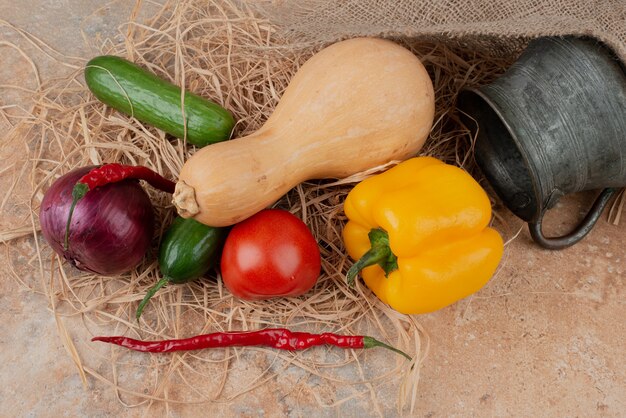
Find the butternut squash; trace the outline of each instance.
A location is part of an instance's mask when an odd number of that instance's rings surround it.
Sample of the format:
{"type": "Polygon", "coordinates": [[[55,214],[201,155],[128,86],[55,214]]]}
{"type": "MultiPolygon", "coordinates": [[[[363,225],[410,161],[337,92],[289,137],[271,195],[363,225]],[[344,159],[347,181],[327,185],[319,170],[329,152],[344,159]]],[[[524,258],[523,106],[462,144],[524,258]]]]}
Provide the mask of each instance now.
{"type": "Polygon", "coordinates": [[[356,38],[333,44],[311,57],[294,76],[273,113],[259,130],[248,136],[210,145],[200,150],[185,163],[180,173],[173,202],[181,216],[194,218],[201,223],[215,227],[232,225],[271,205],[292,188],[304,180],[324,178],[342,178],[393,160],[403,160],[416,154],[427,138],[434,119],[434,92],[430,78],[420,60],[408,50],[391,41],[372,38],[356,38]]]}

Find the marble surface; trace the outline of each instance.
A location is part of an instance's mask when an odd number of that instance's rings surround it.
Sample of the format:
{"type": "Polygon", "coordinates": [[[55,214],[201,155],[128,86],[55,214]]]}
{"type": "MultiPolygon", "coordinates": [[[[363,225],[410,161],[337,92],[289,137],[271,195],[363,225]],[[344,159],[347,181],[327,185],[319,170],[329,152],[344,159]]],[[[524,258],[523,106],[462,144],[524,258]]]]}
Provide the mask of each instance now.
{"type": "MultiPolygon", "coordinates": [[[[424,365],[414,417],[466,416],[624,416],[626,409],[626,305],[624,290],[626,271],[626,221],[615,227],[603,218],[588,238],[575,247],[557,252],[544,251],[533,245],[526,229],[506,248],[505,261],[496,277],[476,296],[435,313],[418,317],[431,339],[431,351],[424,365]]],[[[0,416],[29,416],[36,417],[87,416],[91,417],[160,415],[179,416],[395,416],[394,398],[373,409],[366,397],[357,397],[333,408],[321,408],[313,397],[301,396],[284,382],[299,382],[300,376],[285,376],[284,381],[272,381],[230,404],[178,405],[146,404],[132,408],[125,406],[113,389],[89,376],[85,386],[63,345],[47,299],[41,291],[47,279],[12,271],[6,262],[1,264],[0,278],[0,416]]],[[[118,26],[128,18],[133,5],[121,1],[104,4],[95,0],[0,0],[0,85],[16,84],[32,90],[37,84],[29,64],[19,54],[18,48],[31,57],[43,80],[66,74],[73,69],[61,66],[18,31],[25,30],[67,56],[89,57],[95,53],[93,46],[106,37],[117,37],[118,26]]],[[[0,136],[3,142],[0,157],[0,182],[6,191],[24,163],[23,143],[8,144],[4,134],[11,127],[0,119],[0,136]]],[[[564,199],[550,215],[546,227],[561,232],[586,210],[591,193],[564,199]]],[[[18,189],[0,211],[0,228],[5,231],[26,223],[25,198],[18,189]]],[[[35,241],[27,237],[3,246],[5,257],[16,257],[17,263],[30,263],[35,241]]],[[[28,92],[0,88],[0,106],[15,105],[28,106],[28,92]]],[[[87,337],[79,321],[66,320],[73,340],[87,337]]],[[[144,4],[144,17],[156,8],[152,2],[144,4]]],[[[511,225],[516,228],[521,223],[510,216],[511,225]]],[[[328,387],[330,400],[336,388],[328,387]]]]}

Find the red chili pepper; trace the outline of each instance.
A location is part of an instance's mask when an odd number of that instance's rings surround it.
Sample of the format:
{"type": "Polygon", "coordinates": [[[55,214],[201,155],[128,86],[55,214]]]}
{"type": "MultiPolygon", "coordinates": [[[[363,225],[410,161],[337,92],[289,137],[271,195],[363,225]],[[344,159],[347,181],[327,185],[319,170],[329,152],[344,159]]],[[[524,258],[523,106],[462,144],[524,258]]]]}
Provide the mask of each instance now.
{"type": "Polygon", "coordinates": [[[93,169],[78,180],[72,191],[72,202],[70,209],[66,226],[65,241],[65,249],[67,250],[69,246],[69,232],[71,220],[76,204],[91,190],[98,187],[128,179],[139,179],[147,182],[154,187],[168,193],[173,193],[175,188],[175,183],[163,177],[149,168],[142,166],[123,165],[116,163],[109,163],[93,169]]]}
{"type": "Polygon", "coordinates": [[[314,334],[303,332],[295,332],[282,328],[270,328],[257,331],[239,332],[220,332],[196,336],[192,338],[157,341],[143,341],[121,336],[101,337],[95,337],[90,341],[101,341],[125,347],[135,351],[155,353],[163,353],[177,351],[195,350],[208,348],[238,346],[266,346],[283,350],[302,350],[307,348],[326,344],[342,348],[353,348],[364,349],[376,347],[383,347],[402,355],[411,361],[410,356],[400,350],[368,336],[348,336],[331,333],[314,334]]]}

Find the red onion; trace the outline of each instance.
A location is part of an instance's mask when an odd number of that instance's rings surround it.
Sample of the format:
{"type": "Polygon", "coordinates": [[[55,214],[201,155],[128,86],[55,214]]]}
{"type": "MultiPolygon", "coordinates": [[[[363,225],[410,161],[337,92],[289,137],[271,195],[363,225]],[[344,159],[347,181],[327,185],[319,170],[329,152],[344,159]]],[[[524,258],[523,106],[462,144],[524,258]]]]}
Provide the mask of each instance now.
{"type": "Polygon", "coordinates": [[[72,200],[72,188],[80,178],[95,167],[82,167],[66,174],[55,181],[45,194],[40,209],[40,223],[43,235],[53,250],[79,269],[89,271],[103,275],[115,275],[131,270],[141,261],[150,245],[154,227],[154,214],[152,205],[146,193],[136,180],[126,180],[96,188],[88,193],[76,205],[70,227],[68,250],[64,248],[66,225],[72,200]]]}

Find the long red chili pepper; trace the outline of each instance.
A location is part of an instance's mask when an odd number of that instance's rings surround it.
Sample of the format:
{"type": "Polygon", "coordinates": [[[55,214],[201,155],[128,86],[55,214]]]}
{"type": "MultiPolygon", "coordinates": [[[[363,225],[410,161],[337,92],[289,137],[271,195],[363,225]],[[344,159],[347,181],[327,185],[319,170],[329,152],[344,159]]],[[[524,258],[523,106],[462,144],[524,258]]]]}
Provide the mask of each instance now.
{"type": "Polygon", "coordinates": [[[314,334],[303,332],[295,332],[282,328],[270,328],[256,331],[238,332],[220,332],[196,336],[191,338],[156,341],[143,341],[121,336],[102,337],[95,337],[90,341],[100,341],[125,347],[135,351],[155,353],[163,353],[177,351],[195,350],[208,348],[238,346],[265,346],[283,350],[302,350],[307,348],[326,344],[343,348],[353,348],[364,349],[376,347],[383,347],[399,354],[411,360],[410,356],[398,349],[368,336],[348,336],[331,333],[314,334]]]}
{"type": "Polygon", "coordinates": [[[149,168],[142,166],[123,165],[118,163],[109,163],[93,169],[78,180],[72,191],[72,202],[70,209],[66,226],[65,241],[65,249],[67,250],[69,246],[69,232],[71,220],[76,204],[91,190],[98,187],[128,179],[138,179],[146,181],[152,186],[168,193],[173,193],[175,188],[175,183],[163,177],[149,168]]]}

